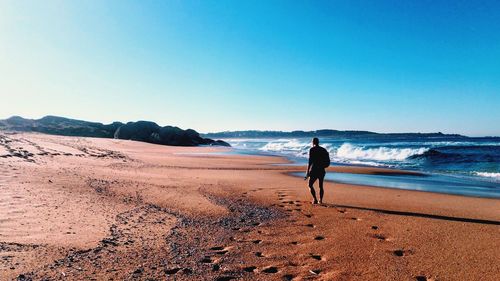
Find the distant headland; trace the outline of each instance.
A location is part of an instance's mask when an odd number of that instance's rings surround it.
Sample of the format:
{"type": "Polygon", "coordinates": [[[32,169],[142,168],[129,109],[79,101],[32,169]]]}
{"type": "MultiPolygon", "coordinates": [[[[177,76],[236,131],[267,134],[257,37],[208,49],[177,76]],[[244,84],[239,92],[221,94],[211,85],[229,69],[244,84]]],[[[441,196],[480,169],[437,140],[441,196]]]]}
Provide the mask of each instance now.
{"type": "Polygon", "coordinates": [[[124,123],[118,122],[114,122],[110,124],[104,124],[96,122],[91,122],[55,116],[48,116],[38,119],[28,119],[18,116],[14,116],[0,121],[0,130],[31,132],[37,132],[56,135],[88,137],[109,138],[132,140],[164,145],[185,146],[197,146],[201,145],[222,146],[231,146],[224,141],[201,137],[199,133],[191,129],[184,130],[174,126],[166,126],[162,127],[155,123],[150,121],[141,121],[124,123]]]}
{"type": "Polygon", "coordinates": [[[457,134],[445,134],[440,132],[434,133],[379,133],[368,131],[344,130],[346,131],[327,129],[322,130],[306,131],[293,131],[289,132],[281,131],[261,131],[257,130],[235,131],[230,131],[211,133],[203,134],[204,137],[213,138],[220,138],[224,139],[231,138],[291,138],[314,137],[327,137],[350,138],[358,138],[367,137],[374,138],[381,137],[404,138],[414,138],[418,137],[425,138],[430,138],[434,137],[438,138],[442,137],[465,138],[469,137],[457,134]]]}

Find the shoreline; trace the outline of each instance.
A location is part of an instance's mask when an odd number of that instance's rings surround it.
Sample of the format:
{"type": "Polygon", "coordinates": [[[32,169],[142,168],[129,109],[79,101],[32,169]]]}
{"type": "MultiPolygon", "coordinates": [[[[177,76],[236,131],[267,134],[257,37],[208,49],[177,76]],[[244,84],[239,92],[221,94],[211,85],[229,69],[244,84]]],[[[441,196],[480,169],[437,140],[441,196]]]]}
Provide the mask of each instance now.
{"type": "MultiPolygon", "coordinates": [[[[496,181],[488,181],[483,178],[478,178],[461,175],[453,175],[441,173],[437,173],[415,170],[407,170],[390,167],[365,165],[347,164],[334,162],[326,169],[327,173],[326,181],[337,183],[343,183],[366,186],[375,188],[399,189],[404,190],[435,193],[469,197],[499,199],[500,197],[500,192],[491,192],[489,188],[497,189],[498,185],[496,181]],[[440,184],[430,181],[422,186],[412,187],[414,181],[410,179],[406,179],[406,184],[397,184],[393,187],[390,181],[386,181],[385,186],[383,182],[375,185],[365,182],[361,182],[355,179],[350,181],[339,181],[328,177],[328,172],[333,173],[341,173],[358,175],[392,176],[408,176],[423,177],[435,180],[440,179],[440,184]],[[448,185],[452,188],[456,185],[457,187],[464,186],[464,190],[459,189],[442,189],[442,185],[448,185]],[[478,187],[484,190],[472,190],[478,187]],[[435,186],[438,188],[431,188],[435,186]]],[[[230,148],[236,153],[225,153],[217,155],[235,155],[266,156],[282,158],[287,163],[272,163],[271,166],[282,167],[291,167],[293,171],[288,172],[289,175],[295,177],[301,177],[293,174],[303,172],[307,169],[307,165],[296,161],[286,155],[261,153],[254,153],[250,150],[245,153],[240,153],[236,150],[243,150],[241,149],[230,148]]],[[[401,177],[399,181],[404,182],[405,178],[401,177]]],[[[377,181],[374,177],[373,181],[377,181]]]]}
{"type": "MultiPolygon", "coordinates": [[[[329,182],[335,184],[349,184],[353,186],[360,186],[372,188],[376,188],[394,190],[402,190],[412,192],[426,193],[435,194],[439,194],[452,196],[467,197],[476,198],[491,199],[496,200],[500,199],[500,195],[483,195],[467,194],[463,194],[458,192],[454,193],[445,191],[435,191],[412,189],[406,188],[390,187],[382,185],[375,185],[367,183],[360,183],[344,182],[325,178],[325,182],[329,182]]],[[[431,175],[419,174],[411,174],[396,172],[383,172],[381,173],[377,172],[370,174],[366,174],[361,172],[353,173],[346,171],[338,172],[340,171],[335,171],[335,173],[357,174],[362,175],[371,175],[394,176],[410,176],[427,177],[431,177],[431,175]]],[[[292,177],[297,178],[303,178],[303,176],[296,174],[304,172],[302,171],[299,172],[295,171],[293,172],[286,172],[285,174],[292,177]]],[[[317,181],[315,184],[317,185],[317,181]]]]}
{"type": "MultiPolygon", "coordinates": [[[[464,181],[494,184],[500,184],[498,170],[492,165],[497,162],[485,163],[485,159],[476,156],[481,155],[495,158],[498,152],[496,144],[477,140],[477,144],[472,143],[466,144],[471,146],[464,146],[459,143],[437,141],[430,139],[425,141],[417,139],[402,141],[393,138],[394,146],[390,140],[379,142],[369,139],[365,141],[359,140],[344,140],[332,141],[327,138],[324,143],[330,152],[334,165],[380,167],[408,170],[453,178],[459,178],[464,181]],[[484,151],[479,154],[475,150],[489,147],[490,151],[484,151]],[[465,157],[464,159],[460,158],[457,164],[453,157],[465,157]],[[426,165],[429,160],[432,165],[426,165]]],[[[248,139],[242,142],[237,139],[228,140],[235,145],[236,150],[246,150],[258,155],[281,155],[295,162],[306,164],[307,151],[309,147],[309,139],[299,138],[279,139],[254,140],[248,139]]]]}
{"type": "MultiPolygon", "coordinates": [[[[494,245],[499,244],[498,229],[500,200],[325,182],[325,205],[311,206],[309,192],[304,181],[286,174],[299,168],[275,166],[271,164],[286,162],[285,158],[230,155],[188,155],[180,153],[214,152],[213,148],[159,146],[130,141],[67,137],[23,133],[10,136],[9,148],[21,147],[33,156],[0,158],[0,210],[0,279],[62,279],[83,280],[91,276],[98,279],[120,279],[233,280],[458,280],[496,280],[500,273],[500,266],[495,262],[500,256],[494,245]]],[[[381,173],[379,169],[353,168],[358,171],[381,173]]]]}

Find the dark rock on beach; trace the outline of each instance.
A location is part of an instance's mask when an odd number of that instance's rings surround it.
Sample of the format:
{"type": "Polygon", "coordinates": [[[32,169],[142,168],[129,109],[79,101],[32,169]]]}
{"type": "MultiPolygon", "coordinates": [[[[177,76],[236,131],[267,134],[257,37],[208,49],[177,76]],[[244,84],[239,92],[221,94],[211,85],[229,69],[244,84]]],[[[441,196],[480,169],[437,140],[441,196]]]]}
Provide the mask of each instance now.
{"type": "Polygon", "coordinates": [[[215,145],[222,146],[230,146],[226,142],[219,140],[215,141],[211,139],[201,137],[197,131],[191,129],[183,130],[177,127],[171,126],[160,127],[160,126],[153,122],[147,121],[139,121],[137,122],[130,122],[118,128],[114,135],[115,138],[120,139],[124,139],[148,142],[157,144],[181,146],[215,145]]]}
{"type": "Polygon", "coordinates": [[[151,143],[164,145],[185,146],[212,145],[210,146],[231,146],[224,141],[205,138],[201,137],[199,133],[191,129],[184,130],[173,126],[168,126],[162,127],[153,122],[147,121],[129,122],[125,124],[120,122],[114,122],[110,124],[104,124],[96,122],[91,122],[55,116],[46,116],[40,119],[26,119],[18,116],[14,116],[4,120],[0,120],[0,130],[30,132],[37,132],[56,135],[107,138],[113,138],[140,141],[151,143]]]}

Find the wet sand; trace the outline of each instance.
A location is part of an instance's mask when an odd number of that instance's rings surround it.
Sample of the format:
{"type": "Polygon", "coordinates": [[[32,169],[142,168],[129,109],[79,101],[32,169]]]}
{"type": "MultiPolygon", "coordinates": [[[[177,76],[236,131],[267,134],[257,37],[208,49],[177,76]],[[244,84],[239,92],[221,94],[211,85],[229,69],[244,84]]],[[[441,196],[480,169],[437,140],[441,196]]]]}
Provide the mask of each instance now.
{"type": "MultiPolygon", "coordinates": [[[[288,174],[305,168],[273,165],[287,160],[276,157],[205,154],[225,149],[204,147],[200,148],[170,147],[120,140],[51,136],[39,134],[14,134],[0,133],[0,280],[348,280],[499,280],[500,273],[500,200],[468,197],[332,183],[325,183],[325,205],[311,206],[306,181],[288,174]]],[[[405,173],[387,169],[359,167],[331,167],[330,172],[378,174],[405,173]]]]}

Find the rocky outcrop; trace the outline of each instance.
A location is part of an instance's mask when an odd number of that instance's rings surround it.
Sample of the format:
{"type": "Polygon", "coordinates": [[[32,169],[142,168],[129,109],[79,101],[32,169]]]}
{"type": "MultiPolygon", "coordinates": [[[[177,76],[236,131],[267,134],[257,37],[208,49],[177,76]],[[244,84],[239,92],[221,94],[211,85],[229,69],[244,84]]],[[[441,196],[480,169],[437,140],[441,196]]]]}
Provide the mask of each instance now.
{"type": "Polygon", "coordinates": [[[183,130],[177,127],[169,126],[162,127],[153,122],[147,121],[129,122],[125,124],[120,122],[115,122],[106,125],[101,123],[78,120],[55,116],[47,116],[40,119],[26,119],[18,116],[14,116],[4,120],[0,120],[0,130],[32,132],[37,132],[57,135],[74,136],[91,137],[112,138],[133,140],[165,145],[184,146],[212,145],[223,146],[231,146],[227,143],[220,140],[216,141],[208,138],[203,138],[196,131],[191,129],[183,130]]]}
{"type": "Polygon", "coordinates": [[[169,126],[162,127],[153,122],[147,121],[139,121],[137,122],[130,122],[118,128],[114,135],[115,138],[148,142],[151,143],[167,145],[184,146],[212,145],[225,146],[230,146],[225,142],[220,140],[216,141],[206,138],[202,138],[196,131],[191,129],[183,130],[177,127],[169,126]]]}

